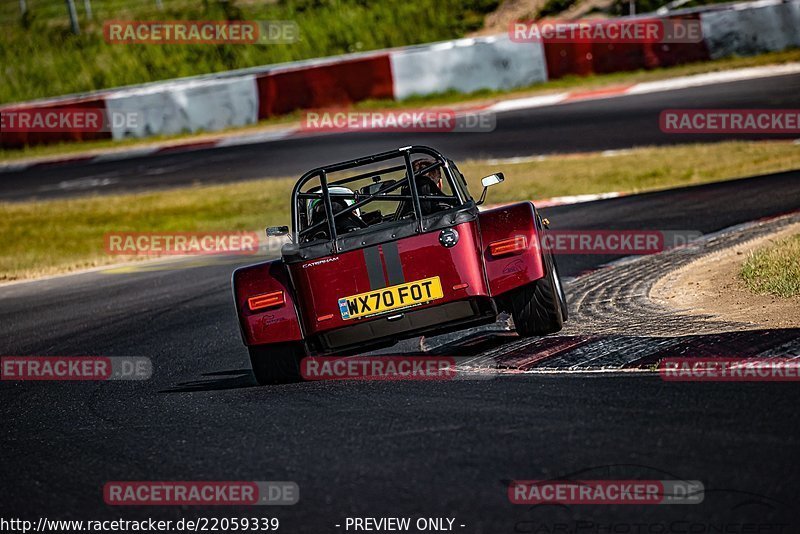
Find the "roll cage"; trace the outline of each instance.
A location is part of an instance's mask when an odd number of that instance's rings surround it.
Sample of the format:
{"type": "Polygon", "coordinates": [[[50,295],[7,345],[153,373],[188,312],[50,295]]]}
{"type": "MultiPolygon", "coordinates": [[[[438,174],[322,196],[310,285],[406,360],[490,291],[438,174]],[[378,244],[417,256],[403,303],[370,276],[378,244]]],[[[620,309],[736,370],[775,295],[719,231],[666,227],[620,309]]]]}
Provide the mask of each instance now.
{"type": "Polygon", "coordinates": [[[410,202],[417,232],[423,232],[423,214],[420,201],[447,201],[452,202],[455,197],[457,204],[453,207],[462,207],[466,204],[474,202],[468,191],[465,179],[452,161],[430,147],[414,145],[313,169],[304,174],[295,185],[292,191],[291,209],[292,221],[292,239],[295,245],[302,245],[305,238],[326,227],[327,231],[327,241],[333,243],[333,252],[339,251],[336,223],[337,219],[348,216],[372,201],[389,199],[410,202]],[[403,179],[391,182],[371,193],[331,193],[330,187],[341,186],[363,179],[400,171],[405,171],[403,179]],[[452,186],[453,196],[427,195],[420,195],[417,185],[417,177],[440,168],[452,186]],[[393,159],[404,158],[402,164],[362,173],[331,181],[328,178],[331,173],[348,170],[393,159]],[[314,224],[303,220],[305,203],[321,198],[325,212],[325,220],[314,224]],[[434,159],[434,163],[415,172],[412,165],[412,156],[418,154],[434,159]],[[334,213],[332,198],[352,200],[354,203],[334,213]],[[319,179],[319,191],[303,191],[303,187],[314,179],[319,179]],[[387,195],[407,185],[410,194],[399,194],[387,195]]]}

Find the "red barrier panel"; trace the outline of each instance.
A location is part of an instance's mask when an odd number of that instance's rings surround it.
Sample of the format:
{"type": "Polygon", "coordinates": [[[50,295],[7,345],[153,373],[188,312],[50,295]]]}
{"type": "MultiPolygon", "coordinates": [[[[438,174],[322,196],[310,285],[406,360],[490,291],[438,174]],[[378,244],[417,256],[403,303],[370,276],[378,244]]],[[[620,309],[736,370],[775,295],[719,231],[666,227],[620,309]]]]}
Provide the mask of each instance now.
{"type": "Polygon", "coordinates": [[[393,83],[390,63],[388,53],[369,57],[264,74],[257,76],[259,99],[259,119],[287,113],[299,109],[307,109],[346,105],[368,99],[393,99],[393,83]]]}
{"type": "MultiPolygon", "coordinates": [[[[25,146],[31,146],[64,142],[75,142],[111,139],[111,131],[50,131],[44,132],[8,131],[0,131],[0,148],[21,148],[25,146]]],[[[68,109],[97,109],[105,113],[106,108],[103,96],[83,99],[66,100],[39,105],[26,104],[5,106],[0,110],[0,114],[10,111],[21,112],[37,110],[68,109]]]]}
{"type": "MultiPolygon", "coordinates": [[[[709,51],[706,43],[705,36],[699,42],[687,43],[681,43],[655,44],[651,45],[653,54],[657,57],[659,66],[664,67],[693,62],[706,61],[711,59],[709,51]]],[[[667,20],[687,20],[700,22],[700,13],[695,13],[682,16],[668,17],[667,20]]]]}
{"type": "Polygon", "coordinates": [[[548,79],[555,79],[570,75],[586,76],[593,73],[592,58],[592,45],[587,43],[569,43],[558,41],[552,41],[545,39],[543,43],[544,53],[547,67],[548,79]]]}
{"type": "MultiPolygon", "coordinates": [[[[708,60],[710,57],[705,43],[702,39],[696,42],[662,42],[646,39],[639,42],[596,42],[592,43],[582,42],[569,42],[556,38],[544,38],[544,47],[549,79],[556,79],[568,75],[586,76],[595,73],[606,73],[663,67],[696,61],[708,60]]],[[[696,21],[699,26],[699,13],[678,17],[668,17],[660,20],[668,22],[677,21],[696,21]]],[[[631,21],[634,26],[641,24],[651,24],[652,20],[631,21]]]]}
{"type": "Polygon", "coordinates": [[[616,72],[658,68],[658,59],[652,52],[650,43],[625,43],[623,44],[595,44],[592,48],[592,71],[597,74],[616,72]]]}

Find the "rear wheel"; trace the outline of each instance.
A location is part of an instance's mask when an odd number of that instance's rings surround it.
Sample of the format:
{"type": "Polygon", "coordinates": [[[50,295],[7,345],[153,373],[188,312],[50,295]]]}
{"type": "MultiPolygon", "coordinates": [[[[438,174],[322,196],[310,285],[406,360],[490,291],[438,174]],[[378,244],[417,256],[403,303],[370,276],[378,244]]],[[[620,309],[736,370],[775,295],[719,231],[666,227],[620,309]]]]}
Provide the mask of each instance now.
{"type": "Polygon", "coordinates": [[[546,273],[544,277],[531,284],[518,288],[510,298],[511,310],[516,330],[520,336],[524,337],[551,334],[560,331],[566,318],[566,301],[556,267],[551,254],[546,254],[544,258],[546,273]]]}
{"type": "Polygon", "coordinates": [[[568,320],[568,305],[565,292],[563,288],[555,256],[550,255],[552,261],[554,277],[557,287],[557,291],[559,299],[561,310],[563,323],[568,320]]]}
{"type": "Polygon", "coordinates": [[[263,385],[293,383],[301,381],[300,363],[305,354],[302,342],[289,342],[287,343],[277,343],[248,347],[253,373],[259,385],[263,385]]]}

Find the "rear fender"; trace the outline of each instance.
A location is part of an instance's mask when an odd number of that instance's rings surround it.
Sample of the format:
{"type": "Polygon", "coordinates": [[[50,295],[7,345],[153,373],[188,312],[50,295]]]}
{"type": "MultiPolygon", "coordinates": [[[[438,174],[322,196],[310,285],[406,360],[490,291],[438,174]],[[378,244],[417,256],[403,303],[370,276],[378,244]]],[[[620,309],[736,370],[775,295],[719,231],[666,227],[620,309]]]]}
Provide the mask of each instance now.
{"type": "Polygon", "coordinates": [[[531,202],[521,202],[483,211],[479,215],[483,259],[491,296],[496,297],[544,277],[545,271],[542,254],[542,229],[537,211],[531,202]],[[525,237],[525,249],[494,257],[490,251],[491,243],[507,239],[512,239],[519,236],[525,237]]]}
{"type": "Polygon", "coordinates": [[[233,295],[239,319],[243,341],[247,346],[303,340],[303,335],[295,304],[294,292],[285,266],[279,258],[272,261],[240,268],[234,271],[232,278],[233,295]],[[277,291],[283,291],[285,303],[280,306],[252,311],[248,304],[248,298],[277,291]]]}

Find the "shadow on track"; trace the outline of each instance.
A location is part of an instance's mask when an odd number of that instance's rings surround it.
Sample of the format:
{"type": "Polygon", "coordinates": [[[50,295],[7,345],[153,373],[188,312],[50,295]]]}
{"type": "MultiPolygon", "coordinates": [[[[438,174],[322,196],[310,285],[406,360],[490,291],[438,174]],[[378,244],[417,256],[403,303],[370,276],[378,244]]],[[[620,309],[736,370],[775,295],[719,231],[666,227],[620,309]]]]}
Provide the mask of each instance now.
{"type": "Polygon", "coordinates": [[[248,367],[247,369],[237,369],[205,373],[200,376],[209,378],[204,379],[179,383],[170,388],[160,391],[160,393],[179,393],[236,389],[258,386],[251,371],[248,367]]]}

